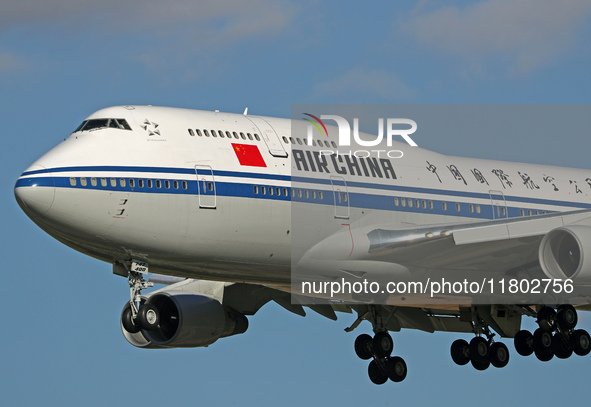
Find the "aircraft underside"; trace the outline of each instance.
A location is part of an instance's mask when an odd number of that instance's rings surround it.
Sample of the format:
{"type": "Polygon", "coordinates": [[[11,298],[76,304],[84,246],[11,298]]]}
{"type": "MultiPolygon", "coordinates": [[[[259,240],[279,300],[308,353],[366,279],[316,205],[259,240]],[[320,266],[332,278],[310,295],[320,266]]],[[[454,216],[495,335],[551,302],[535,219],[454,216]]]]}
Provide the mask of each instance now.
{"type": "MultiPolygon", "coordinates": [[[[403,357],[393,354],[394,342],[390,332],[405,329],[419,329],[427,332],[442,331],[470,333],[475,334],[472,340],[457,339],[450,346],[451,359],[458,365],[470,364],[477,370],[506,367],[510,358],[510,350],[499,338],[513,338],[515,351],[522,356],[534,355],[539,360],[545,362],[553,358],[566,359],[573,355],[584,356],[591,352],[591,339],[587,331],[577,328],[577,310],[571,305],[540,306],[536,307],[511,305],[442,306],[441,309],[364,304],[307,304],[306,306],[329,319],[336,319],[336,312],[355,312],[358,318],[344,331],[353,332],[364,319],[372,324],[373,335],[362,333],[354,340],[354,351],[360,359],[369,360],[368,375],[374,384],[383,384],[389,380],[401,383],[409,372],[403,357]],[[538,327],[533,333],[520,329],[523,316],[536,318],[538,327]]],[[[130,301],[125,304],[121,316],[121,326],[124,337],[134,346],[149,349],[208,346],[221,338],[243,333],[248,329],[247,315],[252,315],[268,301],[274,301],[289,311],[305,316],[303,306],[291,301],[289,293],[272,288],[248,284],[155,277],[156,282],[173,283],[165,288],[146,295],[141,294],[142,290],[154,285],[144,279],[142,272],[130,271],[128,277],[131,295],[130,301]]],[[[140,264],[132,264],[130,268],[144,267],[140,264]]]]}

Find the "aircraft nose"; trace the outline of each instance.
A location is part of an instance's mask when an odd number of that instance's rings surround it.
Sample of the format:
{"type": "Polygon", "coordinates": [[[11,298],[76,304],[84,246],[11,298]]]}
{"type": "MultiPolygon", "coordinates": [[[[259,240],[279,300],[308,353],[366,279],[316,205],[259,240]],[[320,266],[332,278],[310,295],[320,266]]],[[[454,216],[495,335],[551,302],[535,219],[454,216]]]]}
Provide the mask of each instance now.
{"type": "Polygon", "coordinates": [[[54,201],[55,195],[55,184],[52,175],[46,168],[39,165],[35,165],[27,170],[17,181],[14,189],[15,197],[19,205],[28,216],[37,215],[37,216],[46,214],[50,209],[54,201]]]}

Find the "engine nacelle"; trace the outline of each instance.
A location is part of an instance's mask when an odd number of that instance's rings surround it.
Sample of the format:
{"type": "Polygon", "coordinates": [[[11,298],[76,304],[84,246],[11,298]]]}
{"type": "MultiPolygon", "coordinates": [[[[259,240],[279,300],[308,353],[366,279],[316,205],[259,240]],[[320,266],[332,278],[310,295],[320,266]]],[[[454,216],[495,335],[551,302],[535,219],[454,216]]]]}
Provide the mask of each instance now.
{"type": "Polygon", "coordinates": [[[224,307],[219,301],[203,295],[191,294],[181,291],[160,291],[148,298],[147,302],[155,306],[159,312],[160,321],[158,327],[153,330],[143,330],[134,336],[134,338],[140,333],[149,345],[139,346],[155,348],[194,347],[207,346],[213,343],[219,338],[244,333],[248,327],[248,320],[244,315],[228,307],[224,307]]]}
{"type": "Polygon", "coordinates": [[[558,279],[572,279],[575,283],[587,285],[591,285],[591,226],[571,225],[552,230],[545,235],[540,244],[539,251],[539,260],[543,271],[549,278],[558,279]]]}

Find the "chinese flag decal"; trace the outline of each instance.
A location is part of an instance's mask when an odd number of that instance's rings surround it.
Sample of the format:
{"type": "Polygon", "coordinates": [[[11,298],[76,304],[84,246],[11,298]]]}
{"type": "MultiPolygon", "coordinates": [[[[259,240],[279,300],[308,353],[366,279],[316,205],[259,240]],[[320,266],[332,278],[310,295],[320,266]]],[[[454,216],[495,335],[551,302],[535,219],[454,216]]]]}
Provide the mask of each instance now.
{"type": "Polygon", "coordinates": [[[235,153],[241,165],[246,166],[267,167],[265,162],[258,148],[259,147],[255,145],[239,144],[232,143],[235,153]]]}

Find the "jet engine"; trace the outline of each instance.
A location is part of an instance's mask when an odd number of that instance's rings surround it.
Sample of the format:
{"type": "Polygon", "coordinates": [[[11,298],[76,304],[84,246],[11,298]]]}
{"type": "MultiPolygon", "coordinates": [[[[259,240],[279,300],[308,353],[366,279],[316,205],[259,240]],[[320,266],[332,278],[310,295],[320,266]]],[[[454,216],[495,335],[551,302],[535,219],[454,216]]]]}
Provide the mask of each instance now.
{"type": "Polygon", "coordinates": [[[588,285],[591,284],[591,254],[591,226],[571,225],[552,230],[545,235],[540,244],[539,249],[539,258],[542,269],[548,278],[559,279],[571,279],[576,283],[588,285]],[[585,247],[587,251],[587,256],[585,256],[585,247]]]}
{"type": "MultiPolygon", "coordinates": [[[[133,346],[144,348],[202,347],[210,345],[220,338],[243,333],[248,329],[248,320],[243,314],[223,305],[217,300],[204,295],[191,294],[181,291],[160,291],[148,297],[145,303],[154,306],[158,312],[158,325],[153,329],[143,329],[135,333],[127,332],[122,323],[122,330],[125,337],[133,346]]],[[[123,316],[129,304],[124,307],[123,316]]]]}

